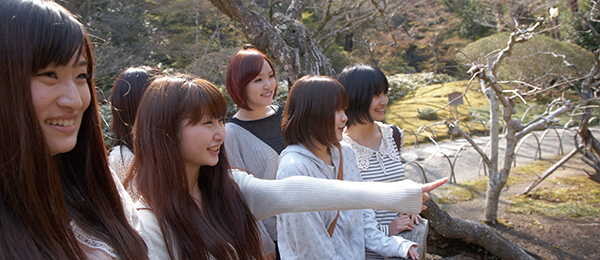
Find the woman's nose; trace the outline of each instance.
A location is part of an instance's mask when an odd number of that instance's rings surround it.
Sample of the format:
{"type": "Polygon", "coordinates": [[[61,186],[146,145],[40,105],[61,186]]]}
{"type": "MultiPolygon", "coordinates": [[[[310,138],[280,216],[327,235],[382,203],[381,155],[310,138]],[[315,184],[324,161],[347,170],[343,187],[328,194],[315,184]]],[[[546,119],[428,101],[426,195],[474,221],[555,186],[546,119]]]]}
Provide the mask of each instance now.
{"type": "Polygon", "coordinates": [[[67,107],[71,109],[76,110],[80,109],[83,105],[81,94],[76,85],[72,80],[66,80],[61,82],[62,86],[61,91],[62,89],[63,93],[57,101],[58,104],[63,107],[67,107]]]}
{"type": "Polygon", "coordinates": [[[224,125],[220,125],[216,131],[213,137],[216,140],[221,141],[225,139],[226,133],[224,125]]]}

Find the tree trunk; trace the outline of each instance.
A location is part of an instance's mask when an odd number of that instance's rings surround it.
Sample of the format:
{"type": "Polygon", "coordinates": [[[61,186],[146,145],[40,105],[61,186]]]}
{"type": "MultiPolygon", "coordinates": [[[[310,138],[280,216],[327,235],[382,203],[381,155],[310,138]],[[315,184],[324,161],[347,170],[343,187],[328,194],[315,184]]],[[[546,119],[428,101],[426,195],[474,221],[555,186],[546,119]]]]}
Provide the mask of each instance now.
{"type": "MultiPolygon", "coordinates": [[[[424,203],[428,208],[420,214],[429,220],[430,228],[430,234],[441,236],[447,238],[453,238],[481,246],[496,256],[502,259],[535,259],[520,247],[505,238],[487,225],[474,221],[470,221],[453,218],[446,212],[440,209],[438,205],[430,199],[424,203]]],[[[432,247],[428,245],[429,249],[432,247]]]]}
{"type": "Polygon", "coordinates": [[[333,73],[328,59],[313,41],[313,39],[304,25],[298,21],[289,17],[298,17],[304,7],[304,1],[301,0],[293,1],[292,7],[301,10],[288,10],[289,16],[280,13],[276,13],[271,17],[273,25],[259,14],[254,11],[249,9],[243,0],[210,0],[210,2],[222,12],[228,16],[241,24],[242,31],[246,37],[248,41],[260,50],[271,55],[274,61],[281,66],[287,73],[289,80],[293,83],[299,78],[304,75],[328,75],[332,77],[333,73]]]}
{"type": "Polygon", "coordinates": [[[345,35],[344,51],[348,52],[352,52],[353,48],[353,33],[349,33],[345,35]]]}
{"type": "Polygon", "coordinates": [[[499,2],[497,3],[496,4],[496,10],[497,26],[497,30],[498,32],[502,32],[503,31],[505,26],[504,21],[504,10],[502,5],[503,4],[499,2]]]}
{"type": "Polygon", "coordinates": [[[578,11],[578,1],[576,0],[570,0],[568,1],[569,7],[572,13],[577,13],[578,11]]]}
{"type": "Polygon", "coordinates": [[[552,25],[554,28],[552,30],[552,38],[558,40],[560,40],[560,33],[558,29],[559,23],[558,18],[556,18],[552,21],[552,25]]]}

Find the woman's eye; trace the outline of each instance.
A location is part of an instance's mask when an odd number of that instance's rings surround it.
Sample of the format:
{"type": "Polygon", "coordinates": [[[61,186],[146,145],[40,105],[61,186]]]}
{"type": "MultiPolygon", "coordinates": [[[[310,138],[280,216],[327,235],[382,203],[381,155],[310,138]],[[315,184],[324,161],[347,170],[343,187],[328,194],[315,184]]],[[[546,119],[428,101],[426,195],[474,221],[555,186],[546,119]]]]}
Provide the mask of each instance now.
{"type": "Polygon", "coordinates": [[[82,73],[78,75],[77,78],[89,79],[87,78],[89,78],[89,74],[87,73],[82,73]]]}
{"type": "Polygon", "coordinates": [[[52,72],[51,71],[47,72],[39,73],[38,76],[47,77],[53,78],[57,78],[56,74],[54,73],[56,72],[52,72]]]}
{"type": "Polygon", "coordinates": [[[262,81],[260,80],[262,79],[258,78],[253,82],[257,82],[255,83],[262,81]]]}
{"type": "Polygon", "coordinates": [[[275,76],[272,74],[268,77],[273,78],[275,76]]]}

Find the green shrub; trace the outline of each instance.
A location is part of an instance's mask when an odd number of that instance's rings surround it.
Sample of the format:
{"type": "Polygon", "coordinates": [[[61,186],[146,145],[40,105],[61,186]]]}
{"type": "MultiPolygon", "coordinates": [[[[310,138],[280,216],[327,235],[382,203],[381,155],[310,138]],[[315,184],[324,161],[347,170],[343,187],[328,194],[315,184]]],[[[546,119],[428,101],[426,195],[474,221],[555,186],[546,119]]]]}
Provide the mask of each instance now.
{"type": "MultiPolygon", "coordinates": [[[[565,56],[567,61],[577,66],[583,72],[587,72],[592,66],[594,62],[593,54],[573,43],[559,41],[543,35],[536,35],[531,39],[523,43],[514,45],[511,56],[504,59],[497,71],[497,76],[499,81],[517,80],[543,87],[551,86],[555,82],[562,79],[561,77],[571,78],[577,76],[577,70],[570,66],[566,66],[561,57],[555,57],[552,53],[565,56]]],[[[476,41],[466,46],[462,51],[468,56],[475,61],[482,64],[487,64],[486,59],[490,53],[496,51],[492,57],[498,53],[498,50],[505,48],[509,37],[509,33],[499,33],[476,41]]],[[[459,64],[469,64],[471,61],[461,54],[457,54],[456,58],[459,64]]]]}
{"type": "Polygon", "coordinates": [[[434,109],[430,108],[424,108],[422,109],[418,109],[418,113],[417,118],[421,120],[434,121],[439,120],[439,116],[437,114],[434,109]]]}
{"type": "Polygon", "coordinates": [[[389,87],[388,93],[389,103],[391,103],[396,100],[401,100],[414,90],[420,87],[433,84],[440,84],[457,80],[448,75],[444,74],[435,74],[432,72],[425,72],[423,73],[399,74],[392,75],[388,77],[389,87]]]}
{"type": "MultiPolygon", "coordinates": [[[[571,18],[568,24],[567,29],[568,32],[566,38],[572,42],[590,51],[594,51],[598,49],[600,45],[600,38],[592,33],[588,25],[580,16],[575,16],[571,18]]],[[[593,19],[589,19],[590,24],[596,31],[600,31],[600,22],[598,22],[600,18],[600,14],[595,14],[593,19]]]]}

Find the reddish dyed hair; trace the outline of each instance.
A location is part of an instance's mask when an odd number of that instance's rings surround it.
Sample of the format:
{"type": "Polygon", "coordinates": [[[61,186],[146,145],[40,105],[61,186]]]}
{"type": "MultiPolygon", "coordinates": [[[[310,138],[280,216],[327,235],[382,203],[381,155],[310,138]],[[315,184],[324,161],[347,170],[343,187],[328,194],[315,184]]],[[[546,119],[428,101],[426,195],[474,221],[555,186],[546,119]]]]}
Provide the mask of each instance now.
{"type": "MultiPolygon", "coordinates": [[[[247,110],[252,110],[248,105],[246,101],[246,86],[260,73],[263,68],[264,62],[262,61],[267,61],[273,72],[274,77],[276,78],[274,67],[266,55],[250,45],[246,45],[244,48],[236,53],[229,64],[226,81],[226,88],[230,96],[234,102],[239,108],[247,110]]],[[[276,86],[273,94],[273,98],[276,94],[278,89],[278,85],[276,80],[276,86]]]]}
{"type": "Polygon", "coordinates": [[[300,143],[311,149],[317,148],[315,142],[317,142],[328,147],[339,143],[335,130],[335,114],[337,110],[345,110],[348,106],[348,97],[342,85],[336,80],[327,76],[304,76],[293,84],[290,90],[283,113],[283,117],[281,127],[282,136],[287,145],[300,143]]]}
{"type": "Polygon", "coordinates": [[[205,114],[215,118],[224,118],[227,110],[226,99],[217,87],[207,81],[189,76],[180,76],[166,76],[155,80],[147,89],[139,106],[134,129],[134,145],[136,152],[132,166],[125,181],[125,186],[134,185],[141,196],[141,200],[151,208],[159,224],[168,252],[172,259],[213,259],[252,259],[263,260],[255,218],[247,206],[237,185],[229,174],[229,164],[223,145],[219,154],[219,161],[215,166],[200,166],[197,183],[201,192],[202,211],[189,192],[187,175],[178,140],[183,120],[188,119],[191,125],[199,123],[205,114]]]}

